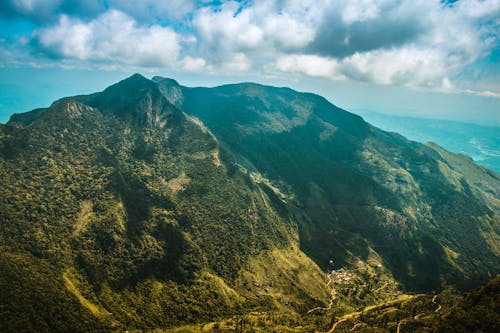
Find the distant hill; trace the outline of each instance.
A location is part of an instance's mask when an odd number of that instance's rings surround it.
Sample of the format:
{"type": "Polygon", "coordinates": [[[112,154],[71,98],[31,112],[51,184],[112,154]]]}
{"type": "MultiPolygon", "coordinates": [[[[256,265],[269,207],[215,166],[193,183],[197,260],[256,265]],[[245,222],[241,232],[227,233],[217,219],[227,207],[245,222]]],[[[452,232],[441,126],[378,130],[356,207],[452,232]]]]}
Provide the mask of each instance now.
{"type": "Polygon", "coordinates": [[[463,154],[472,157],[477,164],[487,167],[500,174],[500,128],[491,126],[482,126],[474,124],[435,119],[396,116],[363,110],[354,111],[363,116],[365,120],[378,127],[384,130],[399,133],[412,140],[423,142],[435,142],[450,151],[463,154]]]}
{"type": "Polygon", "coordinates": [[[334,318],[397,298],[413,298],[402,293],[435,291],[446,285],[473,286],[500,273],[499,176],[462,155],[453,154],[434,144],[424,145],[374,127],[360,117],[336,107],[321,96],[251,83],[228,85],[212,88],[181,87],[175,80],[158,77],[148,80],[138,73],[95,94],[62,98],[47,108],[13,116],[7,124],[0,126],[0,177],[2,181],[0,219],[0,331],[78,332],[139,330],[144,331],[213,322],[241,328],[252,318],[259,327],[290,328],[327,328],[334,318]]]}

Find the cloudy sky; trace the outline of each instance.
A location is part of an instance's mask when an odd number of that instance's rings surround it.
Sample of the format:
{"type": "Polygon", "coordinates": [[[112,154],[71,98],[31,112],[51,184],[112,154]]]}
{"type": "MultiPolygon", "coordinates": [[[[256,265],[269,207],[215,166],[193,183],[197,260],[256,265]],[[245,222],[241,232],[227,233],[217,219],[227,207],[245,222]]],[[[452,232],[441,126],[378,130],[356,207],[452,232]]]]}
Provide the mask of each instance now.
{"type": "Polygon", "coordinates": [[[142,72],[145,76],[160,75],[174,77],[184,85],[214,85],[231,82],[254,81],[321,93],[334,103],[349,110],[368,109],[383,112],[472,121],[500,125],[500,0],[398,0],[268,0],[264,1],[126,0],[0,0],[0,122],[6,121],[9,114],[48,104],[52,100],[65,95],[95,91],[133,72],[142,72]]]}

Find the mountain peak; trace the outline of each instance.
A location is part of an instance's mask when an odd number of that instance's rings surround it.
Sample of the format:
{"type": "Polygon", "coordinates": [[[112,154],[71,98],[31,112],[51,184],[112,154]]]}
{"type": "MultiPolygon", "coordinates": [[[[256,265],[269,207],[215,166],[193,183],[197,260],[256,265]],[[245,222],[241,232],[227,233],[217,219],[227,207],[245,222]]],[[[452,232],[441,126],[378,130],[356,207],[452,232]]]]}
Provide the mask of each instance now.
{"type": "Polygon", "coordinates": [[[119,90],[123,92],[123,89],[130,90],[135,90],[143,88],[150,88],[156,85],[150,80],[146,78],[140,74],[136,73],[131,76],[112,85],[106,88],[105,91],[115,90],[119,90]]]}
{"type": "Polygon", "coordinates": [[[146,80],[150,81],[148,79],[141,74],[139,73],[134,73],[134,74],[127,78],[121,81],[134,80],[138,81],[141,80],[146,80]]]}
{"type": "Polygon", "coordinates": [[[135,74],[115,84],[110,86],[100,93],[92,95],[84,96],[82,100],[86,104],[99,109],[103,111],[112,113],[122,118],[132,119],[141,124],[163,124],[165,116],[173,111],[174,108],[162,94],[157,84],[150,80],[139,74],[135,74]]]}

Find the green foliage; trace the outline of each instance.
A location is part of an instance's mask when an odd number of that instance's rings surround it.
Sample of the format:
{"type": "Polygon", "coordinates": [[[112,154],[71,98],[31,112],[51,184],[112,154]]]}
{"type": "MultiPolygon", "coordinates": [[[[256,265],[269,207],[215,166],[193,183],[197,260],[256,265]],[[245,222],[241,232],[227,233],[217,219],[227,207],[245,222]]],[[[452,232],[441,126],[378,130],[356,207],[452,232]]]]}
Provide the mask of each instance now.
{"type": "MultiPolygon", "coordinates": [[[[37,258],[24,267],[25,273],[39,275],[41,288],[49,288],[48,299],[42,302],[48,312],[42,311],[32,322],[50,326],[51,314],[58,310],[63,318],[73,316],[80,311],[86,311],[89,318],[78,326],[84,331],[103,325],[144,329],[205,320],[238,311],[244,301],[236,296],[222,297],[251,257],[256,257],[262,250],[286,247],[294,241],[292,224],[279,215],[268,203],[271,199],[230,162],[224,160],[217,143],[212,136],[167,102],[151,82],[139,77],[133,77],[99,94],[63,99],[34,116],[20,117],[15,123],[0,127],[0,174],[3,186],[0,213],[2,243],[7,256],[15,252],[27,257],[37,258]],[[223,278],[227,286],[199,278],[208,271],[223,278]],[[66,285],[62,283],[62,276],[69,270],[73,272],[66,285]],[[72,313],[65,313],[64,305],[69,298],[73,305],[66,308],[72,313]],[[62,294],[55,298],[52,287],[62,294]],[[102,318],[92,318],[96,315],[110,313],[102,318]],[[74,296],[82,301],[80,309],[74,296]]],[[[19,298],[1,297],[1,308],[18,309],[19,298]]],[[[20,283],[20,274],[8,265],[1,278],[11,277],[13,284],[20,283]]],[[[14,318],[9,321],[10,330],[21,329],[26,325],[14,318]]],[[[68,323],[60,326],[62,330],[76,325],[72,318],[68,323]]],[[[25,283],[28,290],[35,288],[33,284],[25,283]]],[[[21,317],[21,308],[14,315],[21,317]]]]}
{"type": "Polygon", "coordinates": [[[6,253],[5,249],[1,249],[0,256],[0,318],[0,332],[90,332],[107,331],[111,329],[111,323],[97,319],[86,309],[82,308],[78,302],[65,288],[61,276],[52,264],[46,260],[37,258],[25,253],[6,253]]]}
{"type": "MultiPolygon", "coordinates": [[[[8,124],[0,126],[0,245],[0,299],[1,331],[52,331],[147,330],[218,320],[219,330],[243,328],[262,331],[290,329],[297,331],[328,330],[338,318],[371,305],[375,308],[353,316],[377,329],[394,330],[397,322],[408,318],[408,313],[429,312],[430,296],[398,299],[389,304],[398,287],[393,278],[410,290],[429,290],[450,282],[473,282],[498,271],[498,175],[433,146],[427,147],[371,127],[361,119],[335,107],[319,96],[251,84],[233,85],[210,89],[188,89],[160,78],[152,82],[136,74],[98,94],[61,99],[48,108],[14,116],[8,124]],[[351,270],[353,282],[340,282],[336,305],[321,315],[305,315],[314,306],[326,306],[331,297],[322,272],[333,257],[335,264],[351,270]],[[184,113],[201,118],[208,128],[184,113]]],[[[463,321],[464,313],[457,311],[444,326],[463,321]]],[[[407,327],[423,328],[421,321],[407,321],[407,327]]],[[[465,307],[480,303],[466,297],[465,307]]]]}
{"type": "Polygon", "coordinates": [[[500,313],[500,276],[498,276],[476,290],[466,293],[463,298],[458,298],[448,312],[444,314],[437,320],[433,324],[433,332],[498,332],[500,329],[500,319],[498,314],[500,313]]]}
{"type": "Polygon", "coordinates": [[[330,258],[347,267],[358,258],[364,259],[371,248],[379,253],[396,278],[407,290],[426,291],[439,288],[442,282],[465,284],[469,281],[476,281],[499,272],[499,233],[498,203],[500,180],[494,172],[477,166],[468,158],[449,153],[438,147],[411,142],[396,134],[385,132],[371,126],[358,117],[338,108],[319,96],[295,92],[289,89],[269,87],[252,84],[238,84],[211,88],[183,88],[182,109],[187,113],[201,119],[240,164],[249,170],[261,173],[268,179],[294,194],[294,199],[289,202],[299,226],[301,248],[323,268],[330,258]]]}

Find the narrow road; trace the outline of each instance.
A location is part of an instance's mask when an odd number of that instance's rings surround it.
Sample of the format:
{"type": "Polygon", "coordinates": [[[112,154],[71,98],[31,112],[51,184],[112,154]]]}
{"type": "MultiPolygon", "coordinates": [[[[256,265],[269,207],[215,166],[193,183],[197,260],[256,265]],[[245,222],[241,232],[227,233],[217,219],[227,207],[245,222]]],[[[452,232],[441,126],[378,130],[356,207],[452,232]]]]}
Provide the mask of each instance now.
{"type": "Polygon", "coordinates": [[[361,323],[358,323],[354,325],[350,330],[351,332],[355,330],[359,327],[363,326],[365,324],[361,323]]]}
{"type": "Polygon", "coordinates": [[[349,320],[349,318],[346,318],[342,319],[336,322],[332,327],[328,333],[333,333],[335,330],[337,326],[338,325],[348,320],[349,320]]]}
{"type": "Polygon", "coordinates": [[[398,323],[398,324],[396,333],[400,333],[401,325],[406,321],[404,320],[403,320],[398,323]]]}
{"type": "Polygon", "coordinates": [[[378,292],[386,287],[388,287],[386,286],[390,283],[386,282],[385,283],[385,284],[374,291],[375,293],[378,292]]]}
{"type": "Polygon", "coordinates": [[[433,303],[437,305],[438,305],[438,308],[433,312],[437,313],[442,309],[442,305],[436,302],[437,295],[435,295],[432,300],[433,303]]]}
{"type": "MultiPolygon", "coordinates": [[[[442,309],[442,305],[435,301],[438,295],[435,295],[432,299],[432,303],[436,304],[439,307],[433,312],[437,313],[442,309]]],[[[407,319],[402,319],[398,324],[396,333],[400,333],[401,327],[402,325],[406,323],[407,319]]],[[[421,316],[425,315],[425,311],[424,313],[421,313],[414,316],[414,320],[418,320],[421,316]]]]}
{"type": "MultiPolygon", "coordinates": [[[[327,311],[331,309],[336,298],[336,291],[334,287],[332,285],[330,294],[331,298],[328,307],[317,307],[309,310],[307,313],[308,314],[318,311],[327,311]]],[[[328,287],[330,287],[330,285],[332,282],[332,274],[328,274],[328,281],[326,285],[328,287]]]]}

